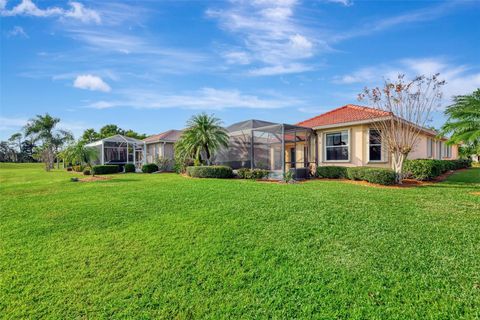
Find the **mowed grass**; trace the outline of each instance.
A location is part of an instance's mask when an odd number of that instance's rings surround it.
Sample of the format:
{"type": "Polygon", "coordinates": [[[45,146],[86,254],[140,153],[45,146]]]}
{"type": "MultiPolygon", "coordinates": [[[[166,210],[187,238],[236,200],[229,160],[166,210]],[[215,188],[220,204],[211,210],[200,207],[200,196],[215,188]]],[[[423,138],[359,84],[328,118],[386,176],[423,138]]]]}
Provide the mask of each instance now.
{"type": "Polygon", "coordinates": [[[192,319],[274,318],[441,319],[471,319],[480,317],[480,194],[480,168],[458,172],[445,182],[430,186],[400,189],[380,188],[334,181],[314,181],[291,185],[235,180],[192,179],[173,174],[120,174],[107,181],[73,183],[69,181],[74,174],[62,171],[44,172],[40,165],[0,164],[0,317],[13,319],[24,318],[70,319],[75,318],[121,318],[142,319],[165,318],[192,319]]]}

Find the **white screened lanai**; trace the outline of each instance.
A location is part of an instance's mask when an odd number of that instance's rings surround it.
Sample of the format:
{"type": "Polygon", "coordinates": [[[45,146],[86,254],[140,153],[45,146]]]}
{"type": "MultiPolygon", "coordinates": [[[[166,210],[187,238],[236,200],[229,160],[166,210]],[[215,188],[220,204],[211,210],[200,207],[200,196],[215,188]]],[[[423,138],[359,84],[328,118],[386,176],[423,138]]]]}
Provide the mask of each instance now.
{"type": "Polygon", "coordinates": [[[96,159],[95,164],[115,164],[121,166],[123,166],[128,163],[134,164],[137,169],[141,169],[141,166],[146,163],[146,146],[144,141],[133,138],[120,135],[115,135],[110,137],[106,138],[87,144],[86,147],[93,148],[96,152],[96,159]]]}

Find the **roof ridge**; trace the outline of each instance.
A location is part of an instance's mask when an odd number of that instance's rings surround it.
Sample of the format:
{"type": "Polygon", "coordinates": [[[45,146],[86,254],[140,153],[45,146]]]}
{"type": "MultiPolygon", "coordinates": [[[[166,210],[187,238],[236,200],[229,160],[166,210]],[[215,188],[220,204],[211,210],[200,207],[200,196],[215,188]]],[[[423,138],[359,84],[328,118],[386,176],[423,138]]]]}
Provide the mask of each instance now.
{"type": "Polygon", "coordinates": [[[334,109],[323,113],[318,115],[302,121],[297,123],[297,125],[301,125],[300,124],[323,116],[331,113],[335,111],[337,111],[348,107],[348,105],[343,105],[345,106],[338,107],[334,109]]]}

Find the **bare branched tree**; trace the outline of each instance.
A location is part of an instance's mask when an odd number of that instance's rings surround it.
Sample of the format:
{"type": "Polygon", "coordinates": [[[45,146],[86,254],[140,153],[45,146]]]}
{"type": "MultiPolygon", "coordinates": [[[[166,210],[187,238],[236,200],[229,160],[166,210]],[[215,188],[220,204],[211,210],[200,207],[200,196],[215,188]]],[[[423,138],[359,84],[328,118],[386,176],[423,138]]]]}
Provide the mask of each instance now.
{"type": "Polygon", "coordinates": [[[381,121],[373,121],[372,125],[379,133],[383,144],[385,145],[392,156],[392,164],[397,176],[397,183],[402,183],[403,173],[403,164],[408,155],[413,149],[418,142],[420,134],[426,130],[425,128],[428,122],[430,122],[432,113],[440,104],[442,95],[441,88],[446,82],[438,79],[439,73],[429,77],[421,75],[410,81],[406,81],[404,75],[400,74],[395,81],[385,80],[384,87],[366,88],[359,95],[359,100],[366,100],[375,108],[386,112],[391,115],[381,121]]]}

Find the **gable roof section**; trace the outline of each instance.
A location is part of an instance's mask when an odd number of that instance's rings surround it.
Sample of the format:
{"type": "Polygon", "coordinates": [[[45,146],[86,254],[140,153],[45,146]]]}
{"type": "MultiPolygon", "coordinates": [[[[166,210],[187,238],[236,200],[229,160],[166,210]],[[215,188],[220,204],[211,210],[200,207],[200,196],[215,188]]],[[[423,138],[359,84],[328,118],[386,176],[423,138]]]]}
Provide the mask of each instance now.
{"type": "Polygon", "coordinates": [[[183,131],[181,130],[168,130],[168,131],[158,134],[149,136],[143,140],[147,143],[152,143],[161,141],[162,142],[176,142],[180,137],[183,131]]]}
{"type": "Polygon", "coordinates": [[[317,116],[298,123],[296,125],[300,126],[313,128],[321,126],[332,125],[355,122],[360,121],[372,120],[378,118],[388,117],[388,116],[392,115],[391,113],[373,108],[349,104],[330,111],[317,116]]]}

